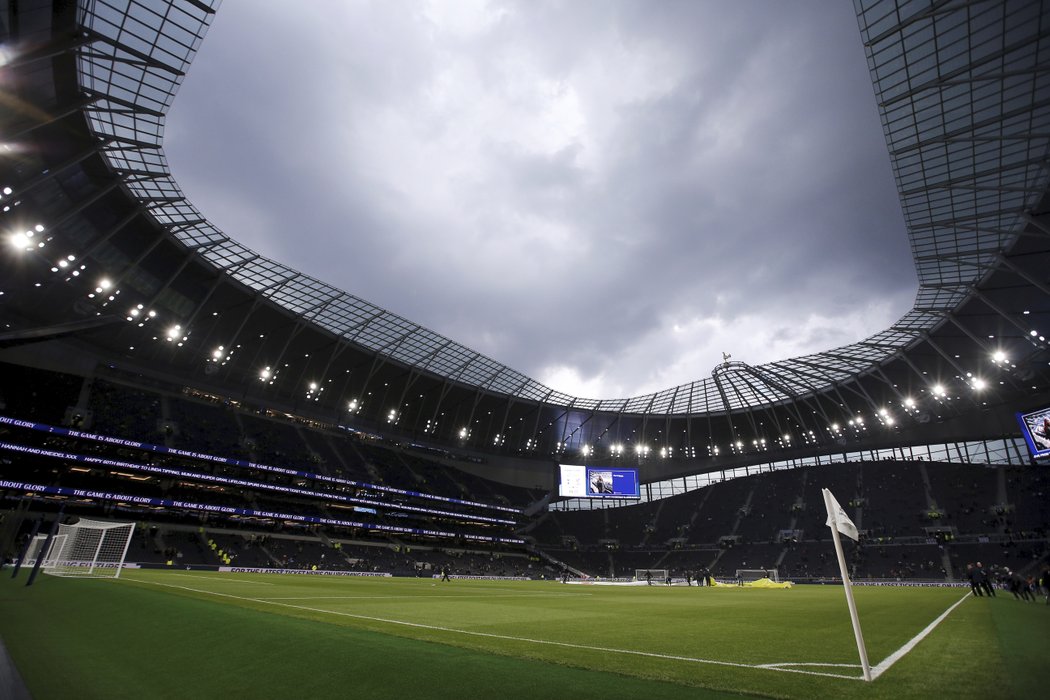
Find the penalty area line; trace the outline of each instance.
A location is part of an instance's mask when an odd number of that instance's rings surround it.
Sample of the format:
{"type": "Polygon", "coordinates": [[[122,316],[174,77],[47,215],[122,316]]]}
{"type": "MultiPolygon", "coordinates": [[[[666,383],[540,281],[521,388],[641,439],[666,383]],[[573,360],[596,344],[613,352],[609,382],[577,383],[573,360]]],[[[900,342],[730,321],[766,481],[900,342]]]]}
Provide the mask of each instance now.
{"type": "MultiPolygon", "coordinates": [[[[641,651],[529,638],[454,628],[324,609],[281,602],[265,598],[255,598],[139,579],[115,579],[115,581],[131,581],[244,601],[293,609],[399,626],[485,638],[608,653],[701,664],[828,677],[854,681],[863,681],[862,676],[806,670],[765,664],[751,664],[641,651]]],[[[819,666],[833,666],[833,664],[813,664],[819,666]]]]}

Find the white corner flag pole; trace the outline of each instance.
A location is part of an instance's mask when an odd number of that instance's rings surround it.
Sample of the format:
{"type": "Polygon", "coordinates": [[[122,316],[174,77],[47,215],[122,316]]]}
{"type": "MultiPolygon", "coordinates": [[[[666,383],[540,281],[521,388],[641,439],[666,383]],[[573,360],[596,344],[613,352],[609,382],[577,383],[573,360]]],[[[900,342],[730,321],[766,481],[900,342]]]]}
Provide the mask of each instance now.
{"type": "MultiPolygon", "coordinates": [[[[841,575],[862,668],[864,681],[872,681],[871,671],[852,590],[852,585],[848,575],[843,549],[839,532],[839,513],[840,507],[834,497],[828,489],[822,489],[823,494],[829,518],[828,524],[831,529],[841,575]]],[[[855,529],[852,522],[847,519],[850,528],[855,529]]]]}

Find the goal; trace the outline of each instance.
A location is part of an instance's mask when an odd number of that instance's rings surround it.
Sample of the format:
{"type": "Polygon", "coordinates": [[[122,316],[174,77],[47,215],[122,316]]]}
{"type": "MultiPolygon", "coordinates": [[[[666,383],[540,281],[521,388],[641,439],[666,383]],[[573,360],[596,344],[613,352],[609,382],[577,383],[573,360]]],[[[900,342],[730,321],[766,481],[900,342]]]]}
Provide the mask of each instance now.
{"type": "Polygon", "coordinates": [[[27,561],[41,559],[41,570],[52,575],[75,577],[119,577],[134,530],[134,523],[122,523],[90,520],[81,518],[76,524],[60,525],[47,551],[42,551],[47,537],[39,534],[32,542],[26,556],[27,561]]]}
{"type": "Polygon", "coordinates": [[[760,579],[767,578],[776,583],[780,582],[777,568],[771,569],[737,569],[735,576],[736,580],[742,583],[749,583],[760,579]]]}
{"type": "Polygon", "coordinates": [[[664,584],[668,576],[668,569],[636,569],[635,577],[636,581],[643,582],[650,580],[654,583],[664,584]]]}

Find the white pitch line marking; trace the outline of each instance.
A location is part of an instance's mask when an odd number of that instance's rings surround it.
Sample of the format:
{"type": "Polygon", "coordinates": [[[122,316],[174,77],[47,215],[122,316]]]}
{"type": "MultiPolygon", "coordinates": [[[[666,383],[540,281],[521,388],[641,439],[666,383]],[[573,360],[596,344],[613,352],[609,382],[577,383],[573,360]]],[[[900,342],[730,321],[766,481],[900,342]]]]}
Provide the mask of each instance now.
{"type": "MultiPolygon", "coordinates": [[[[319,613],[421,629],[446,632],[471,636],[505,640],[607,653],[612,653],[702,664],[754,669],[828,677],[857,681],[863,680],[861,676],[855,676],[765,665],[758,665],[640,651],[535,639],[452,628],[322,609],[258,598],[253,598],[139,579],[124,578],[127,580],[222,597],[319,613]]],[[[123,579],[107,579],[118,581],[123,579]]]]}
{"type": "Polygon", "coordinates": [[[861,668],[860,664],[827,663],[815,662],[781,662],[783,663],[761,664],[755,666],[759,668],[766,668],[775,669],[790,666],[809,666],[824,667],[861,668]]]}
{"type": "Polygon", "coordinates": [[[229,583],[240,583],[272,586],[277,584],[267,582],[254,581],[231,579],[225,579],[218,577],[212,577],[199,575],[176,573],[168,573],[167,575],[193,578],[216,582],[229,583]]]}
{"type": "Polygon", "coordinates": [[[871,669],[872,681],[876,679],[910,651],[927,636],[954,610],[972,594],[967,592],[961,599],[952,605],[909,641],[871,669]]]}
{"type": "Polygon", "coordinates": [[[261,597],[254,600],[263,601],[304,600],[369,600],[394,599],[427,600],[439,598],[460,599],[516,598],[547,598],[588,596],[593,594],[555,593],[537,593],[503,594],[492,593],[494,594],[460,595],[453,594],[387,595],[334,596],[270,597],[261,597]]]}

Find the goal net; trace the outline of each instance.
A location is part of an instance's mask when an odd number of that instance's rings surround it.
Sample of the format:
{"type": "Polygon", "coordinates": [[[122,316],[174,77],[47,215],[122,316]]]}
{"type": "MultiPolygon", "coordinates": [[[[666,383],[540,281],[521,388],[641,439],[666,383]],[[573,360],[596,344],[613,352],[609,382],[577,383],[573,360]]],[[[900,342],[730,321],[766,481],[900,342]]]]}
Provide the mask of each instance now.
{"type": "Polygon", "coordinates": [[[650,581],[655,584],[655,583],[664,584],[668,576],[668,569],[636,569],[635,580],[641,582],[645,582],[650,581]]]}
{"type": "Polygon", "coordinates": [[[762,579],[767,578],[775,583],[779,583],[780,581],[777,569],[737,569],[735,577],[738,582],[745,583],[753,582],[762,579]]]}
{"type": "Polygon", "coordinates": [[[82,519],[73,525],[60,525],[46,553],[43,549],[47,537],[42,535],[34,538],[27,553],[26,561],[42,558],[41,569],[47,573],[60,576],[101,577],[119,577],[134,530],[134,523],[120,523],[82,519]]]}

